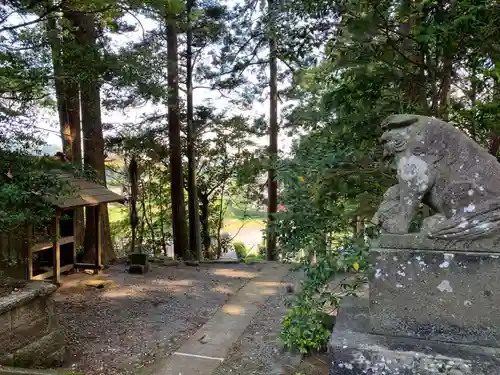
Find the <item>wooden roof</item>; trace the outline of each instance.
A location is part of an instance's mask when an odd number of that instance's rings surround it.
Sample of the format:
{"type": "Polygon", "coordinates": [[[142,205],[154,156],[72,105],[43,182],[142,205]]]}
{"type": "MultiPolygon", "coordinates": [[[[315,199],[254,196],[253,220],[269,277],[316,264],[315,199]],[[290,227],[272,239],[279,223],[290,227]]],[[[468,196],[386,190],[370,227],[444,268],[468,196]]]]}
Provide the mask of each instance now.
{"type": "Polygon", "coordinates": [[[89,206],[95,206],[100,204],[117,202],[120,203],[125,203],[125,198],[118,194],[97,183],[86,180],[82,178],[78,178],[66,173],[57,173],[57,177],[68,181],[77,190],[70,194],[53,201],[54,205],[59,208],[64,209],[89,206]]]}

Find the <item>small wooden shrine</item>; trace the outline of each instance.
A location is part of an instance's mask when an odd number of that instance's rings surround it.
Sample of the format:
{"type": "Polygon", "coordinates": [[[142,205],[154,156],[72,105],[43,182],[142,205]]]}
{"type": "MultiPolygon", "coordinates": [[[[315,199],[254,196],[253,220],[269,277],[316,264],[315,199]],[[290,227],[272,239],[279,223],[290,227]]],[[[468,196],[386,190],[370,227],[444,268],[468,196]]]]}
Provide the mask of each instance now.
{"type": "Polygon", "coordinates": [[[42,280],[50,278],[56,284],[60,282],[60,274],[75,269],[92,269],[97,271],[102,269],[101,256],[102,251],[101,238],[101,227],[100,223],[101,209],[104,204],[117,202],[124,203],[125,199],[120,195],[115,193],[103,186],[93,182],[64,173],[56,176],[66,180],[77,190],[72,194],[52,202],[57,211],[45,236],[38,236],[35,228],[29,227],[28,232],[28,238],[26,258],[26,279],[31,280],[42,280]],[[77,263],[77,250],[75,239],[76,229],[75,210],[84,207],[92,207],[95,215],[95,264],[77,263]]]}

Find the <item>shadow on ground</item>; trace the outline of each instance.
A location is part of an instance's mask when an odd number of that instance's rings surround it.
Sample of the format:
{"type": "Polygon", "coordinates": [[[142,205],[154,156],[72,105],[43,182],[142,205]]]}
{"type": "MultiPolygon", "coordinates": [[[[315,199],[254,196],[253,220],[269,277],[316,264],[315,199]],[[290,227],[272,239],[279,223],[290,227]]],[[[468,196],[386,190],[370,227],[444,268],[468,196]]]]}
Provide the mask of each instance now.
{"type": "Polygon", "coordinates": [[[251,279],[259,275],[262,265],[226,264],[202,265],[198,268],[181,266],[171,267],[153,264],[150,272],[144,275],[136,275],[128,274],[126,265],[115,265],[98,276],[75,274],[62,279],[63,284],[55,296],[56,308],[60,321],[66,332],[69,353],[68,360],[63,369],[84,372],[89,375],[139,374],[142,368],[152,365],[159,359],[166,357],[179,348],[183,342],[199,329],[227,300],[251,279]],[[106,281],[101,288],[85,285],[84,280],[97,279],[106,281]]]}

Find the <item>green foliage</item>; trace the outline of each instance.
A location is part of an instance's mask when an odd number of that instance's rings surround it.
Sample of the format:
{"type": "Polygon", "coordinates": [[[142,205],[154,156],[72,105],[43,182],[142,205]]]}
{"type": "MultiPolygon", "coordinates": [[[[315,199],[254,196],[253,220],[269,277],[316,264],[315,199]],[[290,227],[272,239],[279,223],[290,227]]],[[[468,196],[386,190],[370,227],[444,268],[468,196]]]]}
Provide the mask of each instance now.
{"type": "MultiPolygon", "coordinates": [[[[338,249],[347,243],[337,235],[342,232],[351,237],[357,218],[370,219],[385,189],[394,183],[394,175],[383,164],[378,141],[381,131],[379,125],[382,119],[392,113],[414,113],[452,119],[475,139],[486,147],[499,137],[496,122],[500,86],[496,77],[498,57],[495,39],[500,36],[495,24],[500,18],[499,9],[486,1],[428,2],[385,2],[353,1],[328,3],[305,0],[292,0],[285,4],[279,25],[284,44],[291,47],[286,56],[307,62],[310,49],[320,48],[324,55],[317,63],[296,71],[293,89],[287,93],[296,102],[285,111],[287,122],[285,126],[292,135],[302,131],[296,139],[289,157],[278,162],[279,179],[283,187],[281,199],[287,211],[278,215],[277,227],[283,258],[293,260],[299,258],[306,264],[306,280],[282,332],[288,347],[298,346],[302,350],[315,350],[320,344],[309,341],[306,331],[318,332],[319,320],[313,319],[308,329],[306,316],[315,316],[327,306],[338,307],[341,295],[353,293],[362,278],[353,284],[342,283],[340,292],[330,289],[329,281],[341,272],[358,269],[361,275],[366,266],[366,246],[353,243],[349,245],[354,250],[343,256],[338,249]],[[317,263],[309,264],[316,257],[317,263]]],[[[320,342],[324,336],[319,332],[320,342]]]]}
{"type": "Polygon", "coordinates": [[[242,259],[246,257],[247,257],[248,251],[244,243],[240,242],[234,242],[233,245],[238,258],[238,259],[242,259]]]}
{"type": "Polygon", "coordinates": [[[355,241],[344,238],[340,247],[318,258],[315,264],[308,263],[304,266],[305,278],[301,283],[300,290],[292,303],[292,307],[283,320],[280,338],[286,348],[304,353],[321,350],[325,348],[332,328],[329,316],[326,312],[337,310],[343,296],[355,295],[356,291],[365,280],[365,275],[368,265],[368,248],[361,239],[355,241]],[[342,281],[338,278],[344,274],[342,281]]]}
{"type": "Polygon", "coordinates": [[[282,326],[283,327],[280,338],[286,348],[290,350],[296,350],[304,354],[313,351],[321,351],[326,345],[330,336],[330,332],[325,328],[321,319],[317,314],[311,314],[311,309],[303,306],[298,306],[291,309],[283,319],[282,326]]]}
{"type": "Polygon", "coordinates": [[[15,151],[0,149],[0,232],[11,232],[23,236],[25,225],[30,224],[37,226],[45,224],[47,220],[51,219],[55,211],[51,202],[72,192],[73,188],[65,181],[58,178],[54,173],[54,169],[69,169],[68,172],[73,173],[71,166],[64,166],[59,163],[47,158],[35,157],[27,154],[23,151],[15,151]]]}

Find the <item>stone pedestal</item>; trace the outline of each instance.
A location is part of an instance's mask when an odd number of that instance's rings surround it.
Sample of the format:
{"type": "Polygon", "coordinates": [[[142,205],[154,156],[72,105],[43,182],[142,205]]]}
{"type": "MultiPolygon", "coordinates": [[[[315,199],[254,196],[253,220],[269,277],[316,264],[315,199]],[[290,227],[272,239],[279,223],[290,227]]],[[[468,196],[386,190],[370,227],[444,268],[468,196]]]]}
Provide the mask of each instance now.
{"type": "Polygon", "coordinates": [[[491,250],[487,252],[485,243],[439,243],[422,240],[413,235],[383,235],[371,250],[372,269],[368,285],[359,298],[343,301],[330,344],[331,360],[330,375],[392,374],[411,375],[443,374],[454,375],[500,375],[500,253],[495,252],[500,249],[489,244],[491,250]]]}
{"type": "Polygon", "coordinates": [[[143,253],[133,253],[129,255],[129,263],[130,261],[129,269],[129,273],[138,274],[143,274],[148,272],[149,270],[149,257],[147,254],[143,253]]]}

